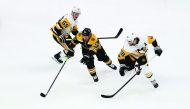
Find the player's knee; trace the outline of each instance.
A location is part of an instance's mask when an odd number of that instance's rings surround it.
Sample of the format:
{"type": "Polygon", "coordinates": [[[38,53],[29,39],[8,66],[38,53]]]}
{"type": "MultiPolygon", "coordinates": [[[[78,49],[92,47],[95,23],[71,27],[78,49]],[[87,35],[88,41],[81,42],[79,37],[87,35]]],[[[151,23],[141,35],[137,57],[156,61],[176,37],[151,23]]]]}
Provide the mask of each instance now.
{"type": "Polygon", "coordinates": [[[56,36],[53,35],[53,38],[58,44],[59,42],[56,37],[56,36]]]}
{"type": "Polygon", "coordinates": [[[104,59],[104,57],[100,57],[99,56],[98,61],[103,61],[104,59]]]}
{"type": "Polygon", "coordinates": [[[125,59],[125,65],[128,71],[132,70],[133,68],[134,70],[135,62],[137,61],[133,61],[129,56],[126,56],[125,59]]]}
{"type": "Polygon", "coordinates": [[[109,57],[105,54],[103,54],[97,57],[98,59],[98,61],[102,61],[106,62],[109,61],[109,57]]]}
{"type": "Polygon", "coordinates": [[[95,67],[94,64],[94,57],[90,57],[92,58],[89,58],[88,62],[86,64],[88,68],[92,68],[95,67]]]}

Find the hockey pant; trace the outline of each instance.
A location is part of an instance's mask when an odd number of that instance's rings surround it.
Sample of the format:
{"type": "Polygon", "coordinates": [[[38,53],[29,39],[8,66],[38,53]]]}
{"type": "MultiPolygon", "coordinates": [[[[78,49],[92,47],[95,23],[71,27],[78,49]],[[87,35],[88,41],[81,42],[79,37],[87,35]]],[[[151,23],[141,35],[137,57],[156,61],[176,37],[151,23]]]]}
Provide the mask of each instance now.
{"type": "MultiPolygon", "coordinates": [[[[94,55],[96,55],[96,56],[98,60],[98,61],[102,61],[106,64],[108,65],[112,64],[112,61],[111,60],[107,55],[104,49],[102,48],[98,50],[97,51],[94,55]]],[[[89,59],[89,61],[87,65],[88,70],[91,75],[92,76],[96,75],[96,69],[94,63],[94,59],[93,55],[90,56],[93,57],[89,59]]],[[[82,52],[83,56],[87,54],[89,54],[89,50],[82,47],[82,52]]]]}
{"type": "Polygon", "coordinates": [[[120,64],[120,69],[124,69],[123,68],[127,70],[128,71],[130,71],[134,69],[135,67],[135,63],[137,62],[140,66],[141,70],[142,74],[143,72],[147,78],[151,80],[150,81],[154,80],[152,71],[150,69],[148,65],[147,58],[145,55],[142,56],[137,59],[129,57],[131,56],[129,55],[125,57],[124,60],[119,60],[118,58],[118,60],[120,64]]]}

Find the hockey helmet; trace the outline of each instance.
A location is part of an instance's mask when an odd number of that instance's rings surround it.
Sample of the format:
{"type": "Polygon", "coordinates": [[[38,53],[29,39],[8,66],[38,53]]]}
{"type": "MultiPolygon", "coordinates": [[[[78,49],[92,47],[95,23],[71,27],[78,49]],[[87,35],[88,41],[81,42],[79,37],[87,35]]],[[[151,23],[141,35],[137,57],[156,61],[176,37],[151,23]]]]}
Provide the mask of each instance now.
{"type": "Polygon", "coordinates": [[[138,38],[137,35],[133,33],[130,34],[132,35],[127,36],[126,39],[127,41],[133,43],[134,44],[138,44],[140,39],[139,40],[139,36],[138,38]],[[135,39],[135,43],[134,41],[135,39]]]}
{"type": "Polygon", "coordinates": [[[126,37],[126,40],[129,42],[133,41],[136,36],[134,33],[132,33],[126,37]]]}
{"type": "Polygon", "coordinates": [[[91,33],[91,29],[89,28],[85,28],[82,32],[82,36],[89,36],[93,33],[91,33]]]}
{"type": "Polygon", "coordinates": [[[76,13],[81,14],[81,9],[78,7],[74,6],[72,10],[72,12],[76,13]]]}

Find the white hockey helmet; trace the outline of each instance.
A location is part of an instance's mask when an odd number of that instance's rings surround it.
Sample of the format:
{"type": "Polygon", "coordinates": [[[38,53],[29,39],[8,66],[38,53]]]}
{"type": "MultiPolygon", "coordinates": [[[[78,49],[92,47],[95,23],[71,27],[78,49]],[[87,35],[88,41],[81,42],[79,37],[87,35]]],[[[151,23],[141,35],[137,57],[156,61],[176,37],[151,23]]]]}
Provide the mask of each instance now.
{"type": "Polygon", "coordinates": [[[129,41],[133,41],[136,36],[134,33],[132,33],[126,37],[126,39],[129,43],[129,41]]]}
{"type": "Polygon", "coordinates": [[[126,41],[131,45],[135,45],[139,43],[140,39],[139,38],[136,34],[132,33],[130,33],[132,34],[126,37],[126,41]]]}
{"type": "Polygon", "coordinates": [[[81,14],[81,9],[78,7],[74,6],[72,10],[72,12],[81,14]]]}

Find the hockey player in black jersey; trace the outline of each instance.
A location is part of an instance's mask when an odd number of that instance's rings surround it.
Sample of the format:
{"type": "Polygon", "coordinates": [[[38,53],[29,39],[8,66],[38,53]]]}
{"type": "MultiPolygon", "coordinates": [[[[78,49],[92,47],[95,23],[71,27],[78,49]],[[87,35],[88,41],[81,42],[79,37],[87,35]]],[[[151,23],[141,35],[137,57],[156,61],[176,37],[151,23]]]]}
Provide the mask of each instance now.
{"type": "Polygon", "coordinates": [[[79,43],[81,44],[83,57],[80,61],[82,63],[86,65],[90,74],[93,78],[94,82],[96,82],[98,81],[98,77],[96,73],[96,69],[94,63],[94,57],[92,56],[96,55],[98,59],[98,61],[103,61],[106,65],[115,70],[118,68],[113,64],[112,65],[112,60],[109,58],[104,49],[100,43],[98,39],[95,34],[93,34],[89,28],[85,28],[83,31],[78,33],[73,39],[71,43],[70,47],[73,48],[79,43]]]}

